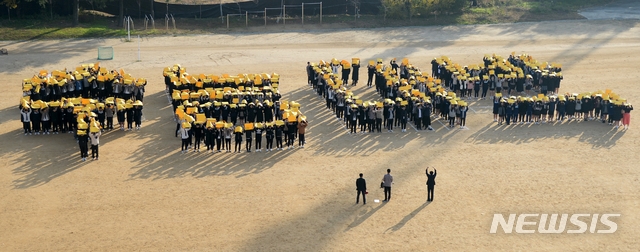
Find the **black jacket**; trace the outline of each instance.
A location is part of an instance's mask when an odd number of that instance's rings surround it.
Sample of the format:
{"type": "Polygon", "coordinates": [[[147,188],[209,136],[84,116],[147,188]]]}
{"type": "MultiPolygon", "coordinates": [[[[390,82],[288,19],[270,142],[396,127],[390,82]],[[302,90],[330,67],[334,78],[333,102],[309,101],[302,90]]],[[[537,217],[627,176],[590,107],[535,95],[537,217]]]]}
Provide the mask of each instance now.
{"type": "Polygon", "coordinates": [[[366,191],[366,182],[364,178],[358,178],[356,181],[357,190],[360,191],[366,191]]]}
{"type": "Polygon", "coordinates": [[[428,179],[426,184],[429,186],[433,186],[437,183],[435,183],[436,174],[437,176],[437,171],[435,171],[433,175],[429,174],[427,174],[428,179]]]}

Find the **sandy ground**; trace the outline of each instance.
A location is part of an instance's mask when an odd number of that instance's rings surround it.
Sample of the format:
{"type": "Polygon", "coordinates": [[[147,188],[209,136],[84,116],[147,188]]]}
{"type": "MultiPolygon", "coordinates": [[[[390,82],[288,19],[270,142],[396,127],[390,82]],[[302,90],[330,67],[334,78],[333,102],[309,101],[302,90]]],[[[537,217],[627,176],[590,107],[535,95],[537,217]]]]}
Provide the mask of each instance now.
{"type": "MultiPolygon", "coordinates": [[[[430,58],[445,55],[462,64],[478,64],[484,54],[528,53],[542,61],[562,63],[565,76],[562,91],[583,92],[609,88],[633,101],[639,101],[640,23],[636,21],[601,20],[444,27],[216,35],[144,38],[141,42],[141,62],[137,62],[137,44],[114,39],[0,42],[0,47],[9,48],[10,56],[0,56],[0,88],[9,91],[0,93],[0,251],[372,251],[381,249],[395,251],[467,251],[471,250],[548,251],[569,250],[592,251],[634,251],[639,247],[640,197],[637,112],[632,113],[631,130],[616,130],[597,122],[507,127],[492,124],[488,101],[473,102],[467,125],[470,130],[449,130],[434,121],[435,132],[415,132],[350,136],[307,88],[304,70],[307,61],[360,57],[365,62],[369,59],[409,58],[414,64],[428,70],[430,58]],[[164,91],[161,68],[180,62],[191,73],[281,73],[283,97],[300,102],[310,121],[307,148],[269,153],[234,154],[179,154],[180,141],[172,135],[175,127],[164,91]],[[135,132],[109,132],[102,137],[100,161],[80,162],[77,145],[69,135],[23,136],[17,106],[20,94],[20,80],[42,69],[53,70],[96,61],[97,46],[114,46],[115,60],[101,62],[102,66],[120,69],[150,80],[146,95],[143,128],[135,132]],[[620,213],[617,232],[610,234],[489,234],[493,213],[620,213]],[[378,205],[372,201],[384,197],[377,185],[388,167],[395,178],[392,202],[378,205]],[[365,173],[370,192],[367,206],[355,205],[355,180],[359,172],[365,173]],[[438,168],[435,202],[426,203],[425,166],[438,168]]],[[[359,86],[354,91],[367,99],[377,97],[372,91],[359,86]]]]}

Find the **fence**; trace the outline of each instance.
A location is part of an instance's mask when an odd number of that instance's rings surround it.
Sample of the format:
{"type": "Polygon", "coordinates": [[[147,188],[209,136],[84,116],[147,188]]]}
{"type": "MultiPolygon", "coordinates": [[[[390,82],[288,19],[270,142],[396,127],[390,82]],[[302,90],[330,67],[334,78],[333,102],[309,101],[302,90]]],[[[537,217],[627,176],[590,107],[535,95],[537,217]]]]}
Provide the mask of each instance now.
{"type": "MultiPolygon", "coordinates": [[[[246,14],[247,11],[251,13],[266,9],[276,8],[280,9],[284,5],[288,6],[301,6],[304,2],[305,10],[304,15],[319,15],[319,10],[321,9],[324,15],[355,14],[357,7],[357,12],[363,14],[378,14],[381,6],[381,0],[323,0],[322,9],[318,7],[319,3],[305,3],[305,0],[261,0],[257,1],[251,1],[232,3],[196,5],[164,4],[156,1],[151,7],[151,1],[142,1],[140,6],[134,1],[124,1],[124,16],[138,17],[138,12],[145,13],[155,13],[154,18],[160,17],[164,14],[171,14],[176,18],[221,18],[223,24],[227,14],[246,14]],[[315,5],[307,9],[307,5],[315,5]]],[[[117,16],[119,13],[119,8],[118,1],[107,1],[106,6],[103,11],[117,16]]],[[[81,8],[90,9],[94,9],[89,5],[83,7],[84,1],[81,1],[81,8]]],[[[141,16],[138,18],[142,19],[145,17],[141,16]]]]}

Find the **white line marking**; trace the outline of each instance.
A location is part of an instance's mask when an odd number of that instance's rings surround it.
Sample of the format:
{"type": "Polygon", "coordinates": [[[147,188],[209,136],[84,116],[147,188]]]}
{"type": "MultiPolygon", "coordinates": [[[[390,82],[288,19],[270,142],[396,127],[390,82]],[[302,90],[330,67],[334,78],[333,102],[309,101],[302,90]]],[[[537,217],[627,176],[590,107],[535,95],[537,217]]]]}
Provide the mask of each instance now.
{"type": "Polygon", "coordinates": [[[419,132],[416,127],[414,127],[412,122],[408,122],[409,125],[413,128],[415,128],[413,129],[417,131],[415,132],[419,132]]]}
{"type": "Polygon", "coordinates": [[[435,120],[437,121],[448,130],[450,130],[447,126],[438,119],[435,120]]]}

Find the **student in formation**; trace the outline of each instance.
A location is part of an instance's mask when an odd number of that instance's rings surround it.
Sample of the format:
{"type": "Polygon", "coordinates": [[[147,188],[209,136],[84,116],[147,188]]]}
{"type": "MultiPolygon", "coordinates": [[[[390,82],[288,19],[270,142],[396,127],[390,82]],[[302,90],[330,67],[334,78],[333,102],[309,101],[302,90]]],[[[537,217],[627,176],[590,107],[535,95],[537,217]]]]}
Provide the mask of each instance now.
{"type": "Polygon", "coordinates": [[[631,104],[627,104],[622,108],[623,114],[623,119],[622,117],[623,123],[623,129],[629,129],[630,121],[630,113],[633,109],[633,107],[631,104]]]}
{"type": "MultiPolygon", "coordinates": [[[[245,145],[246,151],[250,153],[252,148],[252,144],[253,134],[254,130],[245,126],[244,130],[245,132],[245,138],[246,142],[245,145]]],[[[250,124],[254,124],[252,123],[250,122],[250,124]]]]}
{"type": "Polygon", "coordinates": [[[297,125],[298,130],[299,142],[299,148],[304,148],[305,140],[305,134],[306,128],[308,125],[305,118],[297,125]]]}
{"type": "Polygon", "coordinates": [[[466,119],[468,108],[467,106],[461,106],[459,110],[460,112],[460,129],[463,129],[466,125],[466,119]]]}
{"type": "Polygon", "coordinates": [[[21,121],[23,124],[24,133],[25,135],[29,134],[30,135],[32,134],[31,129],[31,113],[32,111],[30,107],[26,107],[26,106],[21,109],[21,121]]]}
{"type": "Polygon", "coordinates": [[[274,130],[275,132],[276,146],[276,150],[283,150],[283,134],[285,134],[284,129],[284,125],[276,125],[274,130]]]}
{"type": "Polygon", "coordinates": [[[202,142],[204,136],[204,132],[202,127],[202,123],[204,122],[196,122],[194,126],[191,130],[192,130],[192,135],[193,135],[195,139],[194,148],[193,152],[199,152],[201,142],[202,142]]]}
{"type": "Polygon", "coordinates": [[[272,151],[273,143],[273,142],[275,135],[274,129],[271,123],[267,123],[267,126],[265,130],[266,144],[266,150],[267,152],[272,151]]]}
{"type": "Polygon", "coordinates": [[[212,152],[210,153],[215,153],[215,148],[214,150],[216,140],[218,135],[218,130],[216,130],[213,123],[211,122],[207,122],[204,136],[205,138],[205,144],[207,148],[207,153],[212,152]]]}
{"type": "Polygon", "coordinates": [[[287,142],[288,149],[293,149],[294,147],[295,136],[297,132],[297,128],[294,124],[294,123],[290,121],[288,122],[287,123],[287,133],[288,137],[287,142]]]}
{"type": "Polygon", "coordinates": [[[236,127],[234,131],[235,137],[235,142],[234,153],[242,153],[241,148],[242,150],[242,144],[243,132],[242,127],[238,127],[240,126],[236,127]]]}
{"type": "Polygon", "coordinates": [[[188,151],[189,143],[189,139],[191,134],[190,130],[191,128],[191,124],[187,122],[183,122],[181,126],[178,131],[178,135],[180,136],[182,142],[181,149],[181,153],[183,153],[186,151],[188,151]]]}
{"type": "Polygon", "coordinates": [[[135,111],[133,105],[132,105],[128,104],[130,105],[125,105],[126,107],[126,113],[127,129],[128,131],[132,131],[133,130],[134,116],[135,111]]]}
{"type": "Polygon", "coordinates": [[[126,113],[125,106],[123,105],[118,105],[117,108],[117,113],[116,111],[118,121],[120,128],[120,130],[124,131],[125,129],[126,113]]]}
{"type": "Polygon", "coordinates": [[[93,160],[99,160],[99,138],[101,135],[101,131],[99,128],[95,127],[91,127],[89,135],[89,137],[91,145],[91,149],[92,153],[91,155],[93,160]]]}
{"type": "Polygon", "coordinates": [[[77,134],[78,138],[78,142],[80,150],[81,157],[82,161],[86,161],[86,159],[88,156],[88,148],[87,150],[88,137],[86,132],[86,128],[84,129],[79,129],[76,134],[77,134]]]}
{"type": "Polygon", "coordinates": [[[231,152],[231,141],[233,134],[234,136],[234,131],[233,124],[229,124],[228,126],[224,128],[224,142],[223,149],[224,151],[226,147],[227,153],[229,153],[231,152]]]}
{"type": "Polygon", "coordinates": [[[256,152],[261,152],[262,140],[263,131],[263,127],[262,123],[257,123],[255,129],[255,148],[256,152]]]}
{"type": "Polygon", "coordinates": [[[133,114],[135,124],[135,128],[136,130],[140,130],[141,126],[142,114],[142,102],[139,100],[135,102],[134,101],[133,114]]]}

